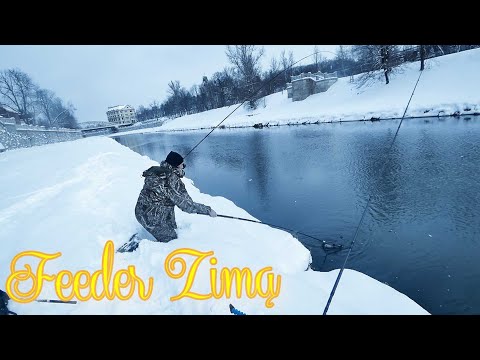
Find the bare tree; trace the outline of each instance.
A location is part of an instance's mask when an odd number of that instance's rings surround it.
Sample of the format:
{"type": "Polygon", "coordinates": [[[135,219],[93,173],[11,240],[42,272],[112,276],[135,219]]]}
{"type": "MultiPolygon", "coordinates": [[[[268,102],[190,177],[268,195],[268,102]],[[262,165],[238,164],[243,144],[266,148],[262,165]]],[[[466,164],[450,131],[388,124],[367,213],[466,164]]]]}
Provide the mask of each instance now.
{"type": "Polygon", "coordinates": [[[285,50],[282,50],[281,54],[280,55],[280,59],[282,67],[283,72],[284,71],[285,80],[286,84],[288,82],[288,78],[293,74],[293,72],[292,68],[295,62],[294,60],[293,53],[291,50],[289,53],[288,59],[285,54],[285,50]]]}
{"type": "Polygon", "coordinates": [[[226,53],[228,59],[234,66],[240,77],[246,97],[250,98],[248,104],[250,108],[255,109],[257,105],[260,94],[256,94],[255,88],[260,84],[260,73],[261,75],[260,61],[265,52],[263,47],[261,48],[254,45],[235,45],[233,46],[227,46],[226,53]]]}
{"type": "Polygon", "coordinates": [[[190,88],[190,93],[195,97],[197,97],[199,94],[199,86],[195,84],[190,88]]]}
{"type": "Polygon", "coordinates": [[[189,113],[191,108],[193,107],[193,103],[191,94],[187,90],[181,86],[179,80],[169,81],[168,88],[169,86],[168,92],[170,96],[168,100],[169,103],[167,108],[170,109],[167,111],[172,111],[172,116],[173,114],[181,116],[189,113]]]}
{"type": "Polygon", "coordinates": [[[180,94],[181,86],[179,81],[177,80],[173,81],[170,81],[168,84],[168,88],[167,92],[172,96],[177,96],[180,94]]]}
{"type": "Polygon", "coordinates": [[[181,115],[181,106],[180,104],[181,100],[182,88],[179,81],[175,80],[176,81],[170,81],[168,84],[168,88],[167,92],[170,94],[168,108],[172,113],[172,115],[176,115],[177,116],[181,115]]]}
{"type": "Polygon", "coordinates": [[[33,82],[30,76],[18,69],[8,69],[0,72],[0,103],[5,104],[20,114],[20,118],[29,124],[34,122],[33,116],[34,110],[35,92],[37,87],[33,82]]]}
{"type": "Polygon", "coordinates": [[[51,107],[51,119],[46,125],[50,127],[59,127],[76,128],[77,121],[75,117],[74,113],[76,109],[72,103],[70,102],[65,105],[59,97],[55,97],[52,102],[51,107]]]}
{"type": "Polygon", "coordinates": [[[284,75],[284,80],[286,84],[288,81],[288,76],[287,71],[289,68],[288,60],[285,54],[285,50],[282,50],[280,54],[280,60],[282,67],[282,68],[284,75]]]}
{"type": "Polygon", "coordinates": [[[137,110],[136,112],[137,118],[140,121],[145,121],[147,119],[146,114],[146,110],[144,106],[142,105],[140,105],[137,110]]]}
{"type": "Polygon", "coordinates": [[[361,64],[362,75],[359,78],[359,86],[362,86],[369,81],[374,80],[378,80],[378,74],[384,75],[386,84],[390,82],[389,75],[402,64],[402,59],[398,50],[398,45],[355,45],[353,49],[358,60],[361,64]]]}
{"type": "Polygon", "coordinates": [[[293,74],[293,70],[294,72],[293,66],[295,63],[295,61],[294,56],[292,51],[289,51],[289,53],[288,62],[291,73],[292,76],[293,74]]]}
{"type": "Polygon", "coordinates": [[[420,71],[422,71],[424,70],[425,54],[425,45],[421,45],[419,46],[420,58],[421,65],[420,67],[420,71]]]}
{"type": "Polygon", "coordinates": [[[70,109],[69,110],[64,117],[62,117],[61,121],[58,126],[61,127],[73,129],[78,129],[79,127],[78,121],[73,111],[76,110],[73,106],[74,105],[69,104],[70,109]]]}
{"type": "Polygon", "coordinates": [[[236,68],[239,72],[245,79],[250,80],[254,78],[259,75],[260,71],[260,60],[264,53],[264,48],[259,48],[254,45],[237,45],[233,46],[227,46],[226,54],[228,59],[236,68]]]}
{"type": "Polygon", "coordinates": [[[50,90],[44,89],[37,89],[36,94],[36,100],[35,102],[40,114],[45,118],[40,120],[40,121],[44,122],[50,126],[53,124],[54,103],[56,97],[54,92],[50,90]]]}
{"type": "Polygon", "coordinates": [[[320,71],[320,65],[323,60],[322,56],[320,52],[320,50],[316,44],[314,47],[314,53],[313,57],[316,70],[316,72],[320,71]]]}
{"type": "Polygon", "coordinates": [[[157,121],[160,116],[161,118],[161,106],[155,99],[150,105],[151,111],[153,116],[157,121]]]}
{"type": "Polygon", "coordinates": [[[342,45],[340,45],[336,53],[336,61],[337,59],[340,63],[340,64],[342,71],[342,76],[344,76],[346,75],[345,70],[345,62],[349,60],[350,60],[350,52],[348,48],[348,46],[342,45]]]}
{"type": "Polygon", "coordinates": [[[275,57],[272,57],[269,70],[264,74],[264,82],[269,85],[268,86],[268,93],[270,94],[279,90],[280,85],[278,80],[280,71],[281,71],[279,62],[277,61],[275,57]]]}
{"type": "Polygon", "coordinates": [[[270,67],[269,71],[272,73],[275,73],[279,71],[279,65],[275,57],[272,57],[271,61],[270,62],[270,67]]]}

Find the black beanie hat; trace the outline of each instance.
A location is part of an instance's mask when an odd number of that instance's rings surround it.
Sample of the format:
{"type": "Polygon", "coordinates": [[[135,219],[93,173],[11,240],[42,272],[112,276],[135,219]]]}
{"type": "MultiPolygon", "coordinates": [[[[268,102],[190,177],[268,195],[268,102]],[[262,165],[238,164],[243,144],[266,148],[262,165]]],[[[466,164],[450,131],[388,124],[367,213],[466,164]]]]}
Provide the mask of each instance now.
{"type": "Polygon", "coordinates": [[[171,166],[176,167],[182,163],[183,163],[183,157],[179,154],[173,151],[172,151],[167,155],[166,160],[166,162],[170,164],[171,166]]]}

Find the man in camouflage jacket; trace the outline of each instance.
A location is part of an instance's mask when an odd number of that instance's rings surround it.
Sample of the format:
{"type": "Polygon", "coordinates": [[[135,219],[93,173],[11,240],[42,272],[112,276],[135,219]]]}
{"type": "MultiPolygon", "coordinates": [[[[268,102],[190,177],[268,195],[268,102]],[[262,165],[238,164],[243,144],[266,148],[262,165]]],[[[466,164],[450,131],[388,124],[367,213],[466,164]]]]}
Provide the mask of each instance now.
{"type": "Polygon", "coordinates": [[[185,166],[182,155],[172,151],[170,152],[165,160],[161,162],[160,166],[153,166],[142,173],[145,180],[143,188],[140,193],[135,209],[135,215],[140,224],[160,242],[168,242],[177,238],[174,208],[175,205],[185,212],[209,215],[215,217],[216,213],[208,206],[193,201],[187,192],[185,186],[181,180],[185,173],[184,170],[185,166]]]}

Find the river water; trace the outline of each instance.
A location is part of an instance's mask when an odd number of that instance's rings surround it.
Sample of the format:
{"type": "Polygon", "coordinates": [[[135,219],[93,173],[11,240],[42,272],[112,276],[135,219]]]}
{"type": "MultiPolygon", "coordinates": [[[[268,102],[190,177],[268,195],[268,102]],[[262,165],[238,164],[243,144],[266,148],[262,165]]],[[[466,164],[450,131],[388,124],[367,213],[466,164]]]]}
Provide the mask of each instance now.
{"type": "MultiPolygon", "coordinates": [[[[480,126],[478,117],[405,119],[392,149],[388,152],[400,120],[393,120],[276,127],[264,129],[216,129],[186,159],[186,177],[192,179],[201,192],[226,197],[261,221],[291,229],[325,241],[343,245],[349,248],[369,197],[371,201],[345,268],[358,270],[404,293],[432,314],[480,314],[480,126]]],[[[137,152],[159,162],[172,150],[185,154],[207,135],[209,131],[198,131],[127,135],[116,137],[117,141],[137,152]]],[[[296,233],[297,238],[312,252],[314,270],[327,271],[340,268],[349,250],[335,252],[325,251],[320,241],[296,233]]]]}

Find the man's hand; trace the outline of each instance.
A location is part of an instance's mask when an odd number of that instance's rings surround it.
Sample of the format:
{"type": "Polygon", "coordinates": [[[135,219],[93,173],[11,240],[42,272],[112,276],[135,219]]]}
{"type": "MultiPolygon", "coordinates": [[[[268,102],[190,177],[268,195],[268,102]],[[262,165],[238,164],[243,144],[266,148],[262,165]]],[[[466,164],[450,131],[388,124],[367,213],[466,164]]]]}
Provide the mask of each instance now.
{"type": "Polygon", "coordinates": [[[218,216],[217,215],[216,213],[212,208],[209,212],[209,216],[214,217],[218,216]]]}

